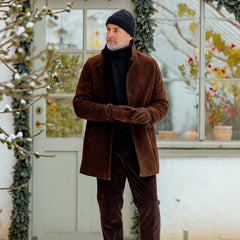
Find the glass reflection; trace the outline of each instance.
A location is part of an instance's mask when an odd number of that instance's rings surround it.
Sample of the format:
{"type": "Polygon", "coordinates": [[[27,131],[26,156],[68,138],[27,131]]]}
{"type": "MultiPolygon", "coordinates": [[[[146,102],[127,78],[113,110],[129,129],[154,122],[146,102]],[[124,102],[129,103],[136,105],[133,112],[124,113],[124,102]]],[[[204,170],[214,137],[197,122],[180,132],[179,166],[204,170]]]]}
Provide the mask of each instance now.
{"type": "Polygon", "coordinates": [[[87,13],[87,49],[90,50],[100,50],[104,48],[106,40],[106,28],[105,24],[108,17],[116,11],[117,10],[88,10],[87,13]]]}
{"type": "Polygon", "coordinates": [[[198,68],[200,35],[199,20],[199,2],[187,0],[180,2],[178,1],[156,1],[155,4],[157,11],[154,16],[157,25],[154,37],[154,43],[156,51],[155,50],[154,54],[160,63],[164,63],[168,69],[168,78],[193,78],[198,77],[198,68]],[[183,76],[179,66],[191,68],[191,72],[188,74],[183,76]]]}
{"type": "Polygon", "coordinates": [[[206,83],[206,135],[207,139],[212,140],[240,140],[240,116],[239,112],[240,108],[239,104],[240,88],[240,81],[222,81],[210,81],[206,83]],[[226,128],[225,126],[232,131],[232,135],[226,139],[218,139],[215,133],[217,128],[218,132],[220,128],[226,128]]]}
{"type": "Polygon", "coordinates": [[[83,64],[83,56],[81,55],[75,55],[71,54],[59,53],[54,59],[51,64],[47,72],[50,76],[54,75],[56,72],[59,76],[59,82],[55,82],[51,85],[51,89],[52,89],[54,93],[75,93],[76,88],[80,74],[83,64]]]}
{"type": "Polygon", "coordinates": [[[81,10],[71,10],[70,14],[65,12],[60,14],[59,13],[59,18],[60,19],[56,20],[53,18],[47,17],[46,20],[47,21],[46,28],[46,43],[50,42],[54,44],[56,48],[62,50],[67,49],[78,50],[82,50],[83,46],[83,11],[81,10]]]}
{"type": "Polygon", "coordinates": [[[206,111],[205,109],[206,121],[206,138],[210,140],[219,140],[223,141],[240,140],[240,113],[239,115],[240,105],[240,70],[239,66],[240,62],[240,58],[239,37],[240,39],[239,25],[234,18],[233,14],[228,13],[225,8],[222,8],[221,12],[216,11],[213,7],[206,5],[206,12],[205,55],[205,69],[206,83],[205,87],[206,91],[205,103],[206,111]]]}
{"type": "Polygon", "coordinates": [[[155,125],[156,133],[158,136],[158,140],[173,140],[185,141],[189,140],[193,141],[198,140],[198,119],[197,121],[198,113],[198,98],[193,92],[189,90],[185,81],[173,81],[169,82],[164,82],[167,95],[169,102],[169,109],[167,114],[165,118],[156,124],[155,125]],[[160,130],[162,135],[165,134],[165,138],[162,138],[158,135],[160,130]],[[171,134],[172,138],[170,139],[169,138],[171,134]],[[179,93],[173,95],[175,92],[179,93]]]}
{"type": "Polygon", "coordinates": [[[161,135],[168,135],[164,137],[157,136],[162,140],[169,140],[168,137],[172,140],[187,141],[194,141],[198,140],[198,96],[199,84],[198,80],[199,72],[199,47],[200,39],[199,16],[199,2],[193,2],[189,0],[185,0],[180,3],[176,1],[155,1],[154,3],[157,10],[154,16],[157,24],[156,30],[154,36],[154,42],[156,51],[152,54],[159,64],[161,70],[162,76],[165,80],[165,85],[170,106],[167,116],[163,120],[156,124],[156,133],[160,132],[161,135]]]}
{"type": "Polygon", "coordinates": [[[83,121],[76,116],[73,110],[72,102],[72,98],[48,98],[46,101],[46,117],[47,123],[52,125],[52,127],[47,127],[46,133],[47,137],[60,137],[58,138],[67,137],[81,137],[82,135],[82,131],[83,121]]]}

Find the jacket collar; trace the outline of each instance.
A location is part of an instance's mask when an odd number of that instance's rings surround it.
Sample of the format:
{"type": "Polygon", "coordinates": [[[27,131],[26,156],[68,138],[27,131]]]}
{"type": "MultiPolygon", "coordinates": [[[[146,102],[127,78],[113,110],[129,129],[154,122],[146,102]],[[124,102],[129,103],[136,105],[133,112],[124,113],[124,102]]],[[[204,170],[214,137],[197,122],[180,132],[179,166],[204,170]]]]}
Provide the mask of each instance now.
{"type": "MultiPolygon", "coordinates": [[[[109,60],[110,57],[109,50],[107,47],[107,46],[106,44],[104,48],[101,52],[102,56],[103,56],[104,60],[109,60]]],[[[132,41],[132,44],[130,48],[131,48],[131,56],[129,60],[132,62],[136,55],[136,51],[134,43],[134,41],[132,41]]]]}

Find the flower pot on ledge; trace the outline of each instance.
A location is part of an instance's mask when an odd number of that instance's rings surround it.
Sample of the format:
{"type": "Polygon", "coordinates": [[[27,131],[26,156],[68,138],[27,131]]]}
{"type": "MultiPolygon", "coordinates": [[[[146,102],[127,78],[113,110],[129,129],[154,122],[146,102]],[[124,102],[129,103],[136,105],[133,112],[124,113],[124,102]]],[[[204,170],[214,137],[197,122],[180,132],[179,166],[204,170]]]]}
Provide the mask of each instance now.
{"type": "Polygon", "coordinates": [[[186,131],[184,134],[182,139],[185,141],[197,141],[198,139],[198,132],[194,131],[186,131]]]}
{"type": "Polygon", "coordinates": [[[159,140],[175,140],[176,132],[174,131],[158,131],[158,134],[159,140]]]}
{"type": "Polygon", "coordinates": [[[231,140],[233,132],[232,127],[233,126],[223,126],[219,125],[221,126],[214,126],[214,134],[215,140],[223,140],[227,141],[231,140]]]}

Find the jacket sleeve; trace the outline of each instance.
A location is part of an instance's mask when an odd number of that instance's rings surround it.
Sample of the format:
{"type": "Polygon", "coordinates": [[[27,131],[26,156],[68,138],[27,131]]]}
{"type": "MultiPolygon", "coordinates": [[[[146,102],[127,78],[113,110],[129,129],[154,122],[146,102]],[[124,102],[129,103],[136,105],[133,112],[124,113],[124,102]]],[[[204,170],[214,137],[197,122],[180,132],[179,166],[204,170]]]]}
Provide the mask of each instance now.
{"type": "Polygon", "coordinates": [[[76,115],[80,118],[93,121],[110,122],[112,121],[110,116],[107,110],[108,110],[108,104],[100,103],[98,103],[94,101],[93,90],[93,86],[90,68],[89,67],[88,60],[85,65],[83,67],[76,91],[73,101],[73,107],[76,115]]]}
{"type": "Polygon", "coordinates": [[[146,107],[146,110],[150,113],[151,117],[151,121],[148,125],[147,123],[147,127],[151,127],[154,124],[162,119],[167,113],[169,106],[169,105],[168,101],[166,97],[166,93],[165,89],[160,70],[157,63],[155,65],[155,76],[152,94],[149,106],[146,107]]]}

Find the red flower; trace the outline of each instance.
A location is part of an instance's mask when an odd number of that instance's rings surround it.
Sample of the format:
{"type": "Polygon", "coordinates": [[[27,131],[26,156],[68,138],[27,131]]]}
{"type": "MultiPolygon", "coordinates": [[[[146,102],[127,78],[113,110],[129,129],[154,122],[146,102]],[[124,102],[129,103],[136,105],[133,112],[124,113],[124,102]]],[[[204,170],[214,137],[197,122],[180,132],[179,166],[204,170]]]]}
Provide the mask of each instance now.
{"type": "Polygon", "coordinates": [[[222,49],[218,50],[219,53],[224,51],[222,50],[224,49],[222,49]]]}
{"type": "Polygon", "coordinates": [[[226,76],[224,77],[229,79],[229,76],[226,76]]]}
{"type": "Polygon", "coordinates": [[[220,71],[223,73],[225,73],[225,70],[223,69],[220,71]]]}
{"type": "Polygon", "coordinates": [[[231,51],[235,46],[236,48],[236,45],[232,43],[230,49],[231,51]]]}
{"type": "Polygon", "coordinates": [[[235,111],[233,109],[229,109],[229,113],[228,116],[231,116],[235,111]]]}
{"type": "Polygon", "coordinates": [[[216,92],[217,90],[210,87],[209,89],[213,92],[216,92]]]}
{"type": "Polygon", "coordinates": [[[212,94],[208,93],[207,92],[206,97],[210,97],[211,95],[212,94]]]}
{"type": "Polygon", "coordinates": [[[215,68],[213,69],[211,70],[213,71],[217,71],[219,69],[215,68]]]}
{"type": "Polygon", "coordinates": [[[199,57],[195,56],[194,55],[194,59],[197,59],[199,57]]]}
{"type": "Polygon", "coordinates": [[[228,108],[227,105],[223,105],[222,110],[223,110],[228,108]]]}
{"type": "Polygon", "coordinates": [[[211,68],[211,65],[209,64],[208,63],[208,67],[211,68]]]}
{"type": "Polygon", "coordinates": [[[214,47],[210,49],[212,50],[210,51],[215,51],[215,47],[214,47]]]}
{"type": "Polygon", "coordinates": [[[193,58],[189,57],[188,62],[189,63],[193,61],[193,58]]]}

